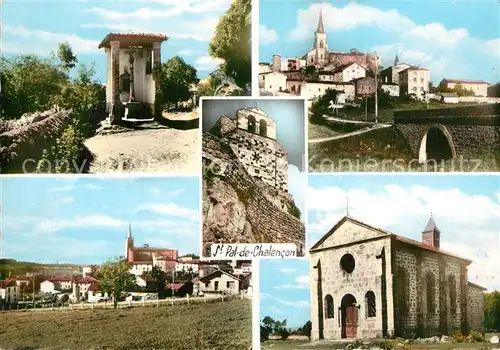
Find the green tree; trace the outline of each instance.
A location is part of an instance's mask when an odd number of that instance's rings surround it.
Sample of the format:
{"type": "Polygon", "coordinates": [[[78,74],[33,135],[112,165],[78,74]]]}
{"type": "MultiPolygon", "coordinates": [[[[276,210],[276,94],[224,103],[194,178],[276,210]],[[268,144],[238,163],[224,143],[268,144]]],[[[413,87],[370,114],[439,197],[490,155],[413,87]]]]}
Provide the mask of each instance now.
{"type": "Polygon", "coordinates": [[[102,265],[97,272],[97,276],[102,293],[105,292],[113,298],[113,303],[115,310],[117,307],[117,303],[122,293],[127,291],[135,285],[135,277],[130,272],[130,264],[124,259],[118,258],[109,260],[102,265]]]}
{"type": "Polygon", "coordinates": [[[500,331],[500,291],[496,291],[484,294],[484,326],[487,331],[500,331]]]}
{"type": "Polygon", "coordinates": [[[59,43],[58,46],[57,53],[57,57],[61,63],[63,69],[67,71],[75,67],[77,62],[77,58],[74,54],[72,49],[68,42],[63,42],[65,43],[59,43]]]}
{"type": "Polygon", "coordinates": [[[165,294],[165,285],[167,277],[167,274],[157,266],[153,266],[152,270],[148,273],[154,280],[156,284],[156,289],[158,293],[159,297],[163,298],[165,294]]]}
{"type": "Polygon", "coordinates": [[[188,64],[179,56],[175,56],[162,64],[161,77],[162,80],[161,89],[160,103],[165,104],[175,104],[177,109],[179,102],[188,100],[191,95],[190,89],[192,85],[198,82],[196,69],[192,66],[188,64]]]}
{"type": "Polygon", "coordinates": [[[307,336],[310,340],[311,336],[312,326],[312,323],[309,319],[309,321],[307,321],[301,329],[301,334],[307,336]]]}
{"type": "Polygon", "coordinates": [[[209,54],[213,57],[222,59],[221,70],[227,75],[233,78],[236,84],[241,88],[245,89],[251,80],[251,0],[234,0],[229,9],[220,19],[215,29],[215,34],[209,45],[209,54]]]}
{"type": "Polygon", "coordinates": [[[261,341],[264,341],[269,339],[269,335],[273,333],[275,325],[275,321],[272,317],[267,316],[262,319],[261,324],[261,341]]]}
{"type": "Polygon", "coordinates": [[[311,123],[316,124],[321,124],[323,121],[323,115],[327,115],[331,114],[330,105],[330,100],[335,102],[338,92],[333,89],[327,89],[324,95],[318,98],[317,100],[313,102],[310,108],[310,119],[311,123]]]}
{"type": "Polygon", "coordinates": [[[40,58],[32,55],[23,55],[10,58],[0,57],[0,72],[4,78],[3,94],[5,99],[3,107],[4,114],[7,119],[18,119],[22,114],[46,110],[52,107],[59,101],[62,92],[69,79],[66,73],[60,70],[58,66],[53,60],[40,58]]]}

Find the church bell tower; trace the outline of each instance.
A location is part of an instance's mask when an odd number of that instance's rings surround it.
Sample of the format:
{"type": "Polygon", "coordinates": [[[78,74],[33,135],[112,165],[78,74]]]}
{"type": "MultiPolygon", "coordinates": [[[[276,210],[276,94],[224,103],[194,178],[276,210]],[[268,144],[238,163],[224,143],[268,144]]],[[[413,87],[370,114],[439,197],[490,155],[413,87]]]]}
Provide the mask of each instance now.
{"type": "Polygon", "coordinates": [[[441,233],[439,229],[438,229],[433,217],[432,213],[427,224],[423,232],[422,233],[422,243],[429,245],[435,248],[440,248],[440,235],[441,233]]]}
{"type": "Polygon", "coordinates": [[[134,242],[131,231],[131,225],[129,222],[128,234],[125,244],[125,259],[129,260],[129,256],[130,248],[131,250],[134,246],[134,242]]]}
{"type": "Polygon", "coordinates": [[[315,60],[317,65],[321,66],[325,66],[325,63],[328,62],[328,54],[327,41],[326,43],[327,38],[326,33],[324,29],[323,21],[322,10],[320,10],[318,26],[315,35],[315,42],[314,47],[316,55],[315,60]]]}

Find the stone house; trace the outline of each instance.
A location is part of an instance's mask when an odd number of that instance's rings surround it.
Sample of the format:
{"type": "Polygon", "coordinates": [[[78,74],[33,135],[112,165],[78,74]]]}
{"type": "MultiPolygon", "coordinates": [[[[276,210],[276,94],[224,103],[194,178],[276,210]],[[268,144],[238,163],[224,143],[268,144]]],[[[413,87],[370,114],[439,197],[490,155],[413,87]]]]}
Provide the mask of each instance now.
{"type": "Polygon", "coordinates": [[[20,289],[17,285],[14,279],[9,279],[5,280],[0,280],[0,298],[4,300],[6,304],[15,304],[20,298],[20,289]]]}
{"type": "Polygon", "coordinates": [[[469,314],[474,316],[474,327],[481,329],[478,315],[483,310],[481,304],[482,295],[474,289],[469,289],[467,270],[471,261],[442,250],[440,246],[441,234],[432,215],[422,233],[422,241],[411,240],[368,225],[349,216],[345,216],[309,250],[311,303],[312,339],[373,338],[396,336],[408,338],[413,337],[426,337],[460,331],[466,334],[469,330],[469,314]]]}
{"type": "Polygon", "coordinates": [[[399,60],[398,55],[396,55],[395,58],[393,65],[385,69],[380,72],[380,77],[382,84],[394,84],[399,85],[399,73],[404,70],[411,67],[411,65],[407,63],[400,63],[399,60]]]}
{"type": "Polygon", "coordinates": [[[471,282],[468,282],[468,299],[467,308],[468,326],[469,330],[474,330],[484,332],[484,293],[487,289],[471,282]]]}
{"type": "Polygon", "coordinates": [[[371,77],[364,77],[362,78],[356,79],[354,80],[355,88],[355,93],[356,97],[362,97],[374,94],[375,90],[375,79],[371,77]]]}
{"type": "Polygon", "coordinates": [[[159,89],[161,83],[156,71],[161,68],[161,43],[169,39],[164,35],[148,33],[110,33],[99,43],[99,49],[104,48],[107,56],[106,110],[113,119],[122,119],[130,121],[142,120],[153,120],[156,93],[159,89]]]}

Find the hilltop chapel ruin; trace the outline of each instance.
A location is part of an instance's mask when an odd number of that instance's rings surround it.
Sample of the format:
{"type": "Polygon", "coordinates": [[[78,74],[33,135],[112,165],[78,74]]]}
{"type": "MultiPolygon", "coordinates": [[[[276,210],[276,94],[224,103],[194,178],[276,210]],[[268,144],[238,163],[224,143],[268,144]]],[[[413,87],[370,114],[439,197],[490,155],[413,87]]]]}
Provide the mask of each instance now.
{"type": "Polygon", "coordinates": [[[161,83],[158,72],[161,67],[161,44],[169,39],[164,34],[144,33],[110,33],[99,43],[99,49],[104,48],[107,56],[106,111],[112,124],[118,123],[122,120],[131,121],[154,121],[155,107],[155,97],[161,83]]]}

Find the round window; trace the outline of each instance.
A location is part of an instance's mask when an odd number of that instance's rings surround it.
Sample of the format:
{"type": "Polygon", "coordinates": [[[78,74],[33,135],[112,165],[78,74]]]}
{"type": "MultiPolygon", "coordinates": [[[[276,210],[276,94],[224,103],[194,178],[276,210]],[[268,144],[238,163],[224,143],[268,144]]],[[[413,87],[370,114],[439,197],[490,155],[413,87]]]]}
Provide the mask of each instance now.
{"type": "Polygon", "coordinates": [[[354,270],[355,266],[355,262],[354,257],[350,254],[346,254],[344,255],[343,255],[340,261],[341,268],[348,273],[352,273],[354,270]]]}

